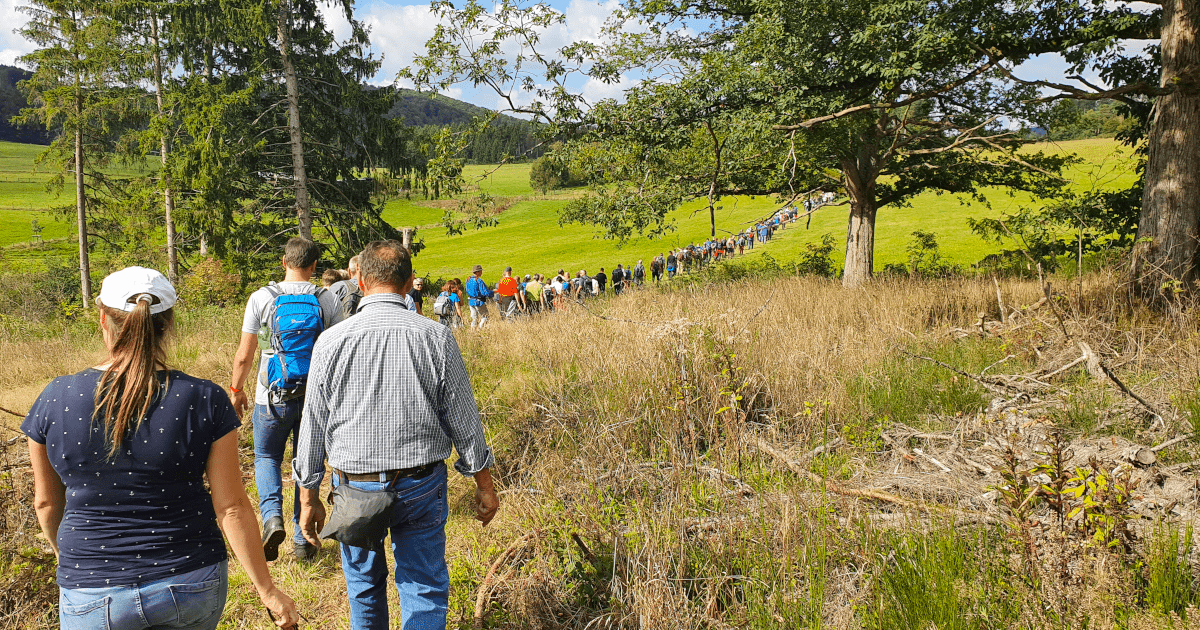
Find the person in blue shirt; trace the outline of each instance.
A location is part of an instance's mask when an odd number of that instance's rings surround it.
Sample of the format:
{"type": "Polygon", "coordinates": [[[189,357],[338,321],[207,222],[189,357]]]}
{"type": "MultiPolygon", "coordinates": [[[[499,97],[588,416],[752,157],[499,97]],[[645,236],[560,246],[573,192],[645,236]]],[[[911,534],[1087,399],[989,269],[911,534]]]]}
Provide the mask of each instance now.
{"type": "Polygon", "coordinates": [[[439,314],[439,323],[452,328],[457,328],[461,326],[462,317],[461,306],[461,300],[456,282],[452,280],[445,283],[442,288],[441,295],[445,295],[447,300],[451,305],[451,312],[445,315],[439,314]]]}
{"type": "Polygon", "coordinates": [[[35,506],[39,523],[58,559],[59,615],[63,630],[170,628],[214,630],[222,617],[228,586],[225,538],[279,627],[292,628],[299,622],[295,603],[273,584],[259,539],[257,519],[243,486],[238,459],[238,416],[221,386],[165,367],[166,343],[173,326],[174,288],[160,272],[131,266],[105,278],[98,301],[102,336],[110,354],[104,364],[52,380],[39,397],[20,428],[26,433],[35,482],[35,506]]]}
{"type": "Polygon", "coordinates": [[[486,324],[489,313],[486,301],[493,296],[493,292],[482,279],[483,267],[477,264],[473,269],[472,276],[467,280],[465,288],[468,299],[468,303],[472,321],[471,325],[472,329],[481,329],[486,324]]]}

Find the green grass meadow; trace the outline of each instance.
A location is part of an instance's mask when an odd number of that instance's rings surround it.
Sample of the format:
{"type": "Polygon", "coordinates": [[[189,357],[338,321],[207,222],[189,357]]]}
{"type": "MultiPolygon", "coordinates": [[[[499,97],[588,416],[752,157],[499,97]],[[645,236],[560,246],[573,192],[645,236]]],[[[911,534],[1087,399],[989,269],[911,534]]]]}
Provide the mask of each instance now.
{"type": "MultiPolygon", "coordinates": [[[[649,260],[658,253],[707,238],[710,224],[705,201],[693,202],[671,214],[673,229],[657,241],[639,238],[622,245],[600,238],[591,226],[558,224],[559,211],[570,199],[585,193],[581,189],[557,190],[544,197],[531,189],[528,179],[529,163],[500,166],[467,166],[467,197],[486,191],[506,207],[495,226],[450,236],[440,224],[446,210],[458,206],[455,200],[394,199],[385,205],[384,217],[395,226],[415,226],[426,247],[416,259],[417,272],[434,278],[464,277],[475,263],[482,264],[489,281],[498,277],[504,266],[511,265],[519,273],[555,273],[558,269],[594,271],[649,260]]],[[[995,244],[982,241],[968,229],[967,219],[994,216],[1030,202],[1027,196],[997,189],[986,191],[987,205],[950,195],[924,194],[902,207],[889,206],[879,210],[876,237],[876,269],[906,261],[905,249],[917,229],[934,232],[949,263],[968,265],[999,249],[995,244]]],[[[0,247],[29,243],[34,218],[44,227],[43,238],[50,241],[74,234],[73,221],[49,212],[52,207],[70,204],[74,191],[69,182],[59,196],[45,190],[52,171],[34,164],[43,147],[0,142],[0,247]]],[[[1074,153],[1084,160],[1068,173],[1076,189],[1115,189],[1129,185],[1136,178],[1131,150],[1109,138],[1034,145],[1031,150],[1074,153]]],[[[765,246],[759,245],[748,257],[768,253],[782,262],[798,258],[805,245],[831,233],[837,240],[839,262],[843,255],[848,206],[822,207],[807,221],[787,227],[765,246]]],[[[716,215],[719,233],[741,230],[779,207],[772,197],[734,197],[721,200],[716,215]]],[[[10,257],[37,256],[40,250],[20,246],[6,250],[10,257]]],[[[58,252],[61,242],[45,246],[58,252]]]]}
{"type": "MultiPolygon", "coordinates": [[[[495,279],[508,264],[518,273],[555,273],[558,269],[595,271],[602,266],[609,272],[618,263],[626,265],[649,260],[657,253],[708,238],[709,220],[705,201],[693,201],[671,215],[675,229],[659,240],[636,239],[620,247],[613,241],[596,238],[596,230],[588,226],[558,224],[558,210],[582,190],[555,191],[544,197],[529,188],[527,164],[500,166],[467,166],[468,195],[482,191],[497,197],[515,197],[519,200],[499,216],[498,226],[448,236],[439,224],[447,202],[395,201],[388,205],[385,217],[396,226],[421,226],[418,235],[427,246],[416,259],[418,273],[432,277],[464,277],[475,263],[485,266],[485,278],[495,279]]],[[[969,265],[1000,249],[993,243],[986,243],[968,229],[967,219],[995,216],[1030,203],[1029,196],[992,188],[986,191],[988,205],[954,195],[922,194],[903,207],[887,206],[878,212],[875,261],[877,271],[890,263],[905,263],[913,230],[932,231],[937,235],[941,251],[951,264],[969,265]]],[[[1131,149],[1107,138],[1035,145],[1033,149],[1053,153],[1075,153],[1084,161],[1070,170],[1068,176],[1079,191],[1094,188],[1111,190],[1129,186],[1136,178],[1131,149]]],[[[784,229],[768,244],[758,246],[748,257],[767,253],[781,261],[797,259],[807,243],[819,240],[826,232],[837,238],[837,261],[843,260],[848,205],[822,207],[806,222],[802,220],[784,229]]],[[[718,231],[738,231],[779,208],[777,201],[770,197],[736,197],[723,199],[716,214],[718,231]]]]}

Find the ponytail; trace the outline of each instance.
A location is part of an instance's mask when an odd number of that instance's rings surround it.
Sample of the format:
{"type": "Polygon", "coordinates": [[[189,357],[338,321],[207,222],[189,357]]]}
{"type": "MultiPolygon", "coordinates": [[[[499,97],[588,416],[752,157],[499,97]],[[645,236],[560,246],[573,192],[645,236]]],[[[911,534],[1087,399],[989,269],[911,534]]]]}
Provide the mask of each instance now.
{"type": "Polygon", "coordinates": [[[95,411],[92,419],[100,418],[109,444],[108,454],[111,459],[118,453],[126,435],[136,430],[161,392],[156,370],[166,368],[165,341],[173,326],[173,308],[152,316],[150,312],[151,303],[158,299],[147,293],[137,295],[134,310],[127,312],[100,304],[107,321],[106,326],[111,342],[110,354],[111,364],[101,376],[97,386],[95,411]]]}

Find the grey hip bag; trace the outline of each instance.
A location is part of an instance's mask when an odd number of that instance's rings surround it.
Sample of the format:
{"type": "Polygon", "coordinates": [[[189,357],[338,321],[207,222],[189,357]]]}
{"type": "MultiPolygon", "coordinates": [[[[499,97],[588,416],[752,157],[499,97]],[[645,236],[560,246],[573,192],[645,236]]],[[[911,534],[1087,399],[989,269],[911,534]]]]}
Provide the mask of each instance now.
{"type": "Polygon", "coordinates": [[[332,509],[329,519],[319,534],[322,539],[331,539],[350,546],[376,551],[385,551],[384,543],[391,521],[396,498],[392,487],[398,477],[394,477],[382,490],[372,491],[352,487],[342,471],[334,469],[335,474],[339,475],[341,484],[330,492],[328,499],[332,509]]]}

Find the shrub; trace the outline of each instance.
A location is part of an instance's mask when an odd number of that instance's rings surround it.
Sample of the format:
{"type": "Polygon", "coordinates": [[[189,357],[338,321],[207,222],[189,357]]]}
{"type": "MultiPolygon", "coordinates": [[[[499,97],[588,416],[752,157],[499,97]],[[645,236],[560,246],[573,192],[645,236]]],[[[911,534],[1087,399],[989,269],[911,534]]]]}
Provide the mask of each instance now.
{"type": "Polygon", "coordinates": [[[959,272],[958,266],[949,264],[940,253],[935,233],[917,230],[912,233],[913,239],[906,249],[909,259],[909,270],[912,275],[923,277],[944,277],[959,272]]]}
{"type": "Polygon", "coordinates": [[[832,258],[836,239],[830,234],[826,233],[821,238],[819,242],[806,244],[805,249],[795,267],[798,275],[809,275],[830,278],[836,277],[839,271],[832,258]]]}
{"type": "Polygon", "coordinates": [[[241,279],[239,274],[227,272],[220,261],[214,258],[206,258],[196,265],[182,282],[181,295],[184,301],[196,305],[211,305],[224,306],[241,296],[241,279]]]}
{"type": "MultiPolygon", "coordinates": [[[[32,321],[40,321],[62,316],[75,316],[82,308],[80,292],[80,277],[78,269],[69,261],[57,257],[45,258],[44,271],[29,271],[0,275],[0,313],[32,321]]],[[[93,291],[98,293],[99,285],[93,281],[93,291]]]]}
{"type": "Polygon", "coordinates": [[[530,173],[530,186],[544,195],[550,190],[570,185],[571,181],[571,175],[567,165],[553,155],[547,155],[537,159],[532,163],[530,173]]]}

